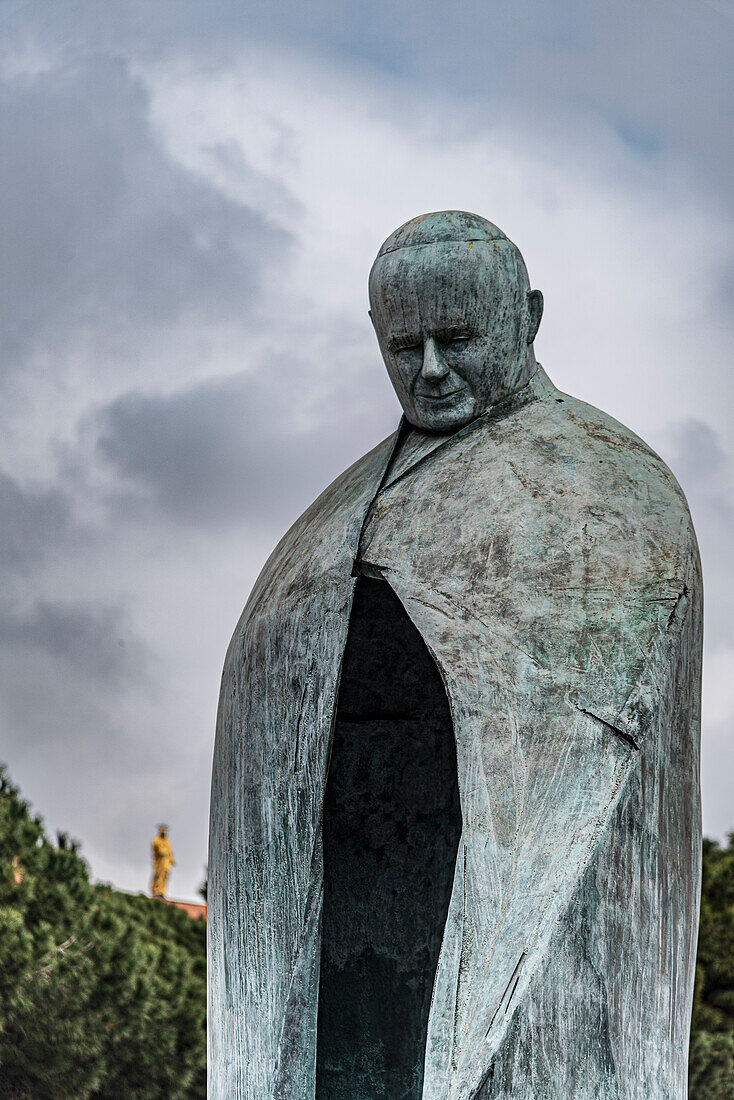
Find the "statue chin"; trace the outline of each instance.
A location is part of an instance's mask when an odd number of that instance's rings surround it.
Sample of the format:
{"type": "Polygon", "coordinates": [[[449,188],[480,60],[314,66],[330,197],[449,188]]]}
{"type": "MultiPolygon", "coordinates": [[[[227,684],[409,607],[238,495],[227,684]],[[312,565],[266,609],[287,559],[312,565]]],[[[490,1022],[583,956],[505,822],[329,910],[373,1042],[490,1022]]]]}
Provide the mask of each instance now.
{"type": "Polygon", "coordinates": [[[463,393],[457,396],[449,395],[445,399],[416,397],[409,408],[405,410],[406,418],[412,425],[420,430],[437,433],[448,433],[459,429],[472,421],[478,414],[475,400],[471,394],[463,393]]]}

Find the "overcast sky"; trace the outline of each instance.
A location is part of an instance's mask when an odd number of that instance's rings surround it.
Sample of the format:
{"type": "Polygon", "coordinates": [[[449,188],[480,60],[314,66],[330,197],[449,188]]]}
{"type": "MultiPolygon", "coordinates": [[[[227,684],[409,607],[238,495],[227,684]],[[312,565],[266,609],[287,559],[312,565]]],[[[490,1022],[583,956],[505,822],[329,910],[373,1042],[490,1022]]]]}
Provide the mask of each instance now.
{"type": "Polygon", "coordinates": [[[734,514],[731,339],[734,328],[734,143],[734,0],[477,0],[451,5],[433,0],[243,4],[240,0],[5,0],[0,9],[0,390],[0,757],[49,826],[78,836],[95,875],[129,889],[148,888],[150,842],[158,820],[168,821],[177,864],[169,885],[174,896],[194,897],[205,863],[210,765],[220,672],[226,645],[260,567],[285,528],[335,475],[395,428],[399,413],[367,317],[367,274],[382,239],[411,216],[442,208],[470,209],[494,221],[518,244],[547,305],[535,350],[556,385],[617,415],[663,454],[688,494],[702,547],[707,605],[703,751],[704,829],[716,837],[734,828],[734,599],[731,573],[734,514]]]}

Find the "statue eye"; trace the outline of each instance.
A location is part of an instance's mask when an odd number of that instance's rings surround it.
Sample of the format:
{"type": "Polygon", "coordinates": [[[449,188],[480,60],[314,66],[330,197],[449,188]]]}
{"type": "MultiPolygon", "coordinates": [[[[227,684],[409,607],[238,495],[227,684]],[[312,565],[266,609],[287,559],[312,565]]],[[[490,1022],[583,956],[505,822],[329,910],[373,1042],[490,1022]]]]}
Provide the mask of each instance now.
{"type": "Polygon", "coordinates": [[[422,346],[422,341],[418,341],[411,343],[401,343],[394,349],[397,354],[404,352],[411,352],[420,349],[422,346]]]}
{"type": "Polygon", "coordinates": [[[439,337],[441,344],[449,346],[454,346],[469,343],[473,338],[472,336],[464,333],[458,333],[447,331],[439,337]]]}

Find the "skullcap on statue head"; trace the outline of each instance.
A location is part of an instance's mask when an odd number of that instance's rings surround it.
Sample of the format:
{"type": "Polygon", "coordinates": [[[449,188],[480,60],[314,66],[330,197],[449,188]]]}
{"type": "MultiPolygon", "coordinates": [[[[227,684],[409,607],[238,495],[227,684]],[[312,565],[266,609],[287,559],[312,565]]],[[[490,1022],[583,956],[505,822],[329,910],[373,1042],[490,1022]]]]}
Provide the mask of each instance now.
{"type": "Polygon", "coordinates": [[[530,288],[528,273],[520,250],[496,225],[476,214],[460,211],[447,210],[421,215],[405,223],[388,237],[379,250],[369,275],[369,292],[372,311],[377,322],[394,312],[396,291],[406,291],[405,283],[413,284],[407,294],[416,293],[422,298],[446,293],[449,287],[462,298],[466,297],[467,283],[472,284],[469,298],[484,300],[485,306],[498,282],[504,284],[503,298],[510,294],[518,306],[530,288]]]}
{"type": "Polygon", "coordinates": [[[378,253],[378,257],[401,248],[444,242],[500,241],[511,244],[505,234],[495,225],[481,216],[466,211],[447,210],[420,215],[407,222],[392,233],[383,244],[378,253]]]}

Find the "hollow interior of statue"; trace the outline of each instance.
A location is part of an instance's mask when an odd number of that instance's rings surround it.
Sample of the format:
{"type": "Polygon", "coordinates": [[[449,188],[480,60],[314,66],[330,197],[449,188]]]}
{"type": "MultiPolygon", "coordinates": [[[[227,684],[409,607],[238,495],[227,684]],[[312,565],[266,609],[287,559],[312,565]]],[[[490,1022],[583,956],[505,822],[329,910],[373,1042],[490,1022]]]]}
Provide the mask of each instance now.
{"type": "Polygon", "coordinates": [[[317,1100],[420,1100],[430,1000],[451,892],[461,826],[455,744],[447,696],[435,662],[396,595],[384,580],[358,579],[344,657],[324,809],[324,899],[317,1041],[317,1100]]]}

